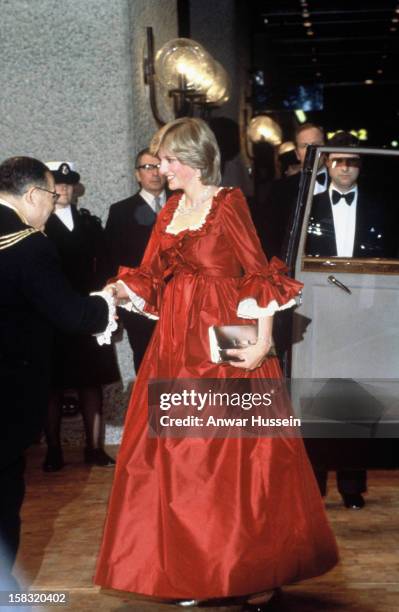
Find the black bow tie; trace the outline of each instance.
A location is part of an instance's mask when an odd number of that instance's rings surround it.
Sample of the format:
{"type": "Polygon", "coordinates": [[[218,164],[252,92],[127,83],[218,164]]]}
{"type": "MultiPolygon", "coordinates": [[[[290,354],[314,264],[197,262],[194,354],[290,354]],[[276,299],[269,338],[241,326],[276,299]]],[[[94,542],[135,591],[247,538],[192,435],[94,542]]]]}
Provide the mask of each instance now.
{"type": "Polygon", "coordinates": [[[324,186],[326,182],[327,177],[325,172],[319,172],[321,173],[317,174],[316,179],[317,183],[318,183],[322,186],[324,186]]]}
{"type": "Polygon", "coordinates": [[[355,195],[355,191],[353,191],[343,194],[335,190],[332,190],[332,202],[334,206],[336,204],[341,200],[339,199],[344,198],[346,202],[349,207],[351,205],[354,199],[355,195]]]}

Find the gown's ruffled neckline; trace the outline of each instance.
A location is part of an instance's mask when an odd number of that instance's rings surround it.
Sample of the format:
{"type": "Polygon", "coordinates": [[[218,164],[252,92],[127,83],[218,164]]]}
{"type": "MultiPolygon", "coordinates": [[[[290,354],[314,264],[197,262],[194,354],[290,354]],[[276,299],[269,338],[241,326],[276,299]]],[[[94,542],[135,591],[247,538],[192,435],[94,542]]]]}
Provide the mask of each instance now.
{"type": "Polygon", "coordinates": [[[212,224],[219,206],[220,201],[222,200],[225,193],[234,189],[231,187],[221,187],[215,194],[212,199],[210,204],[205,213],[203,219],[196,228],[185,228],[176,233],[169,232],[168,229],[172,224],[174,215],[182,201],[183,193],[180,192],[172,197],[164,208],[161,221],[162,221],[161,232],[165,235],[173,239],[181,239],[187,236],[200,236],[206,234],[209,228],[212,224]]]}

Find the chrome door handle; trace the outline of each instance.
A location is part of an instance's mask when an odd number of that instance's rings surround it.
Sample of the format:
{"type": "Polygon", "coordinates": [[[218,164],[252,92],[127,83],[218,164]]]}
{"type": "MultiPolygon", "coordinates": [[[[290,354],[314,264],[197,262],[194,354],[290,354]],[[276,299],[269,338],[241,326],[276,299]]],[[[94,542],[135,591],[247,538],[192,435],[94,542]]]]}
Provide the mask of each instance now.
{"type": "Polygon", "coordinates": [[[340,281],[336,279],[333,275],[329,275],[327,279],[329,283],[334,285],[338,287],[349,294],[351,294],[352,293],[350,289],[344,284],[340,281]]]}

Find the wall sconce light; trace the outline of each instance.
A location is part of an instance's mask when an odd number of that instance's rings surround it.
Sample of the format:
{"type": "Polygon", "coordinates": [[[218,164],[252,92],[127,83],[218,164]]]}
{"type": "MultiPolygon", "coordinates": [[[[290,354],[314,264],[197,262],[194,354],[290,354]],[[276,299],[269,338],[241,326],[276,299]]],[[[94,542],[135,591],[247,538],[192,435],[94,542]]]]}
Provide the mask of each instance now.
{"type": "Polygon", "coordinates": [[[282,142],[282,131],[279,125],[270,117],[266,115],[258,115],[250,120],[247,131],[248,138],[253,143],[266,142],[274,146],[279,146],[282,142]]]}
{"type": "Polygon", "coordinates": [[[154,61],[153,31],[151,27],[147,27],[147,56],[144,60],[144,79],[150,90],[150,102],[153,115],[160,126],[165,124],[159,114],[156,101],[156,91],[155,86],[157,81],[173,100],[174,111],[175,117],[190,116],[196,116],[208,117],[211,107],[220,106],[229,99],[230,89],[230,81],[225,70],[205,49],[202,45],[190,39],[184,38],[173,39],[162,46],[157,53],[154,61]]]}
{"type": "Polygon", "coordinates": [[[286,141],[279,145],[278,150],[278,154],[279,156],[284,155],[295,150],[296,147],[294,142],[290,141],[286,141]]]}

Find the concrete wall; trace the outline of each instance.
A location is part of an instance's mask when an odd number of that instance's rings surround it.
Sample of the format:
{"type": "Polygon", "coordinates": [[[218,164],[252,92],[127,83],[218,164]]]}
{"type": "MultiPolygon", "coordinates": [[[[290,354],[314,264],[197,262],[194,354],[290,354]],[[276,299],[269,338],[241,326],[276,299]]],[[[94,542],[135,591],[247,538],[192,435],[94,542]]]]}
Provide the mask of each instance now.
{"type": "Polygon", "coordinates": [[[157,47],[177,35],[176,0],[68,0],[61,2],[54,0],[0,0],[2,31],[0,42],[0,107],[1,159],[18,154],[35,156],[43,160],[69,159],[77,163],[86,191],[81,203],[105,219],[110,203],[131,193],[134,186],[132,167],[135,152],[147,143],[156,127],[150,111],[142,74],[142,61],[145,42],[145,26],[152,26],[157,47]]]}
{"type": "MultiPolygon", "coordinates": [[[[86,191],[79,203],[101,217],[105,221],[110,204],[131,194],[136,188],[133,175],[133,162],[136,152],[147,144],[156,128],[149,106],[147,89],[143,81],[142,62],[146,40],[146,26],[153,26],[156,49],[169,39],[177,37],[177,17],[176,0],[9,0],[0,0],[2,34],[0,40],[0,159],[15,155],[29,155],[44,160],[75,160],[86,191]]],[[[109,428],[108,441],[117,441],[125,403],[121,388],[107,389],[106,400],[108,419],[116,424],[116,429],[109,428]]],[[[125,340],[118,345],[119,359],[124,378],[125,387],[133,375],[130,349],[125,340]]],[[[161,103],[161,111],[166,120],[172,118],[169,105],[161,103]]],[[[65,429],[82,431],[78,418],[77,424],[65,429]]]]}

